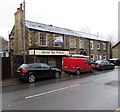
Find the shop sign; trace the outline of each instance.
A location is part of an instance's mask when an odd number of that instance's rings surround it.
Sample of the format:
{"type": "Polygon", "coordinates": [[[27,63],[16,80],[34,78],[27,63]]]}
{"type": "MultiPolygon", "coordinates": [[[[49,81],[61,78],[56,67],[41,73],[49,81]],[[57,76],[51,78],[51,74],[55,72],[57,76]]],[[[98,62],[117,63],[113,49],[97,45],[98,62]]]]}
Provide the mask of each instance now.
{"type": "Polygon", "coordinates": [[[29,50],[29,55],[69,55],[69,51],[64,51],[50,50],[29,50]]]}
{"type": "Polygon", "coordinates": [[[55,37],[55,44],[59,44],[57,45],[63,44],[63,37],[55,37]]]}

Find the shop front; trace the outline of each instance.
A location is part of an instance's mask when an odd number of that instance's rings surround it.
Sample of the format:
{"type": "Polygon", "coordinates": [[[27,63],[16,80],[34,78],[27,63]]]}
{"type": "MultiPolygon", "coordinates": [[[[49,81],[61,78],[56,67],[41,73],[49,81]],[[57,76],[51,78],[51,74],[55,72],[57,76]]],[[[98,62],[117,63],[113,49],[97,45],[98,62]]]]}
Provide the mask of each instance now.
{"type": "Polygon", "coordinates": [[[46,63],[52,66],[52,67],[56,67],[60,69],[62,69],[62,58],[67,55],[69,55],[69,50],[63,49],[30,49],[29,52],[29,56],[33,56],[34,58],[34,62],[37,63],[41,62],[42,63],[46,63]]]}

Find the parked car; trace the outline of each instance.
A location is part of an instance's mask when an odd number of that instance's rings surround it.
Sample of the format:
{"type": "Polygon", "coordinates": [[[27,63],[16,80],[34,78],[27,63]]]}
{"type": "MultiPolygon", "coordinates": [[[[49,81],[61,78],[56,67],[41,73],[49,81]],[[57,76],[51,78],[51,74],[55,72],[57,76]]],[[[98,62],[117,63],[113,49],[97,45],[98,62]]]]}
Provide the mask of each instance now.
{"type": "Polygon", "coordinates": [[[93,72],[94,70],[94,65],[90,63],[90,62],[87,58],[77,57],[66,57],[64,58],[63,59],[63,71],[65,71],[67,73],[74,73],[78,75],[82,74],[80,73],[83,72],[93,72]]]}
{"type": "Polygon", "coordinates": [[[115,67],[115,65],[114,64],[109,62],[110,61],[104,60],[97,60],[93,62],[91,62],[95,65],[95,69],[100,70],[108,70],[116,68],[115,67]]]}
{"type": "Polygon", "coordinates": [[[120,66],[120,59],[118,58],[111,58],[113,59],[109,59],[109,62],[113,63],[115,66],[120,66]]]}
{"type": "Polygon", "coordinates": [[[21,79],[29,81],[31,83],[35,82],[37,78],[47,77],[54,76],[56,79],[60,77],[61,73],[61,70],[57,68],[53,68],[48,65],[49,64],[41,63],[34,63],[30,64],[23,64],[19,67],[18,67],[17,71],[19,79],[21,79]]]}

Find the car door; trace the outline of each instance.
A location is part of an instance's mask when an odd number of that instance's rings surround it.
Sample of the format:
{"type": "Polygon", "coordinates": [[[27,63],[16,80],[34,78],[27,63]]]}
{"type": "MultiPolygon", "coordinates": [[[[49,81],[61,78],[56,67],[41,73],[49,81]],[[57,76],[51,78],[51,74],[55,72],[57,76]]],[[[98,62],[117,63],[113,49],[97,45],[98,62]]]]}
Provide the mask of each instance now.
{"type": "Polygon", "coordinates": [[[91,70],[91,65],[89,60],[86,60],[85,63],[85,72],[87,72],[91,70]]]}
{"type": "Polygon", "coordinates": [[[106,61],[107,65],[107,69],[112,69],[114,65],[113,66],[110,62],[106,61]]]}
{"type": "Polygon", "coordinates": [[[37,78],[43,77],[44,72],[43,71],[41,67],[41,66],[40,62],[39,64],[35,64],[32,66],[32,70],[34,74],[35,74],[37,78]]]}
{"type": "Polygon", "coordinates": [[[41,66],[41,71],[43,75],[43,77],[48,77],[52,75],[53,75],[53,71],[49,65],[42,63],[41,66]]]}
{"type": "Polygon", "coordinates": [[[106,70],[110,68],[109,62],[105,61],[104,62],[104,69],[106,70]]]}

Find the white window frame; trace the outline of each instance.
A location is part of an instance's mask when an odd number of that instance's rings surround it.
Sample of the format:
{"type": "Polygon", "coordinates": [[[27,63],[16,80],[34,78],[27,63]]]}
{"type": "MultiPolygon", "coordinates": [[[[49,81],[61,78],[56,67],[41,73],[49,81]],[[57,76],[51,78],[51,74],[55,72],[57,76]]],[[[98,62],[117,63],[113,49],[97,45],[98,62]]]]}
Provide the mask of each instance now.
{"type": "Polygon", "coordinates": [[[80,37],[79,39],[79,48],[83,48],[82,43],[82,39],[80,37]]]}
{"type": "Polygon", "coordinates": [[[96,54],[96,60],[100,59],[99,58],[98,54],[96,54]]]}
{"type": "Polygon", "coordinates": [[[47,46],[47,35],[44,33],[40,33],[40,46],[47,46]],[[45,41],[45,43],[42,42],[45,41]],[[43,39],[42,40],[42,38],[43,38],[43,39]]]}
{"type": "Polygon", "coordinates": [[[102,55],[99,55],[99,60],[102,60],[102,55]]]}
{"type": "Polygon", "coordinates": [[[94,54],[91,54],[90,56],[91,61],[94,61],[94,54]],[[93,57],[92,59],[91,57],[92,55],[93,57]]]}
{"type": "Polygon", "coordinates": [[[104,53],[103,57],[103,60],[106,60],[106,55],[104,53]]]}
{"type": "Polygon", "coordinates": [[[65,50],[67,47],[67,37],[68,36],[64,35],[64,40],[63,38],[64,45],[65,50]]]}
{"type": "Polygon", "coordinates": [[[76,48],[74,47],[75,45],[75,41],[73,36],[71,36],[70,39],[70,48],[76,48]]]}
{"type": "Polygon", "coordinates": [[[101,45],[100,47],[100,42],[98,42],[97,45],[97,50],[101,50],[100,49],[101,45]]]}
{"type": "Polygon", "coordinates": [[[94,43],[91,39],[90,44],[90,49],[94,49],[94,43]]]}
{"type": "Polygon", "coordinates": [[[106,50],[106,43],[103,42],[103,50],[106,50]]]}

